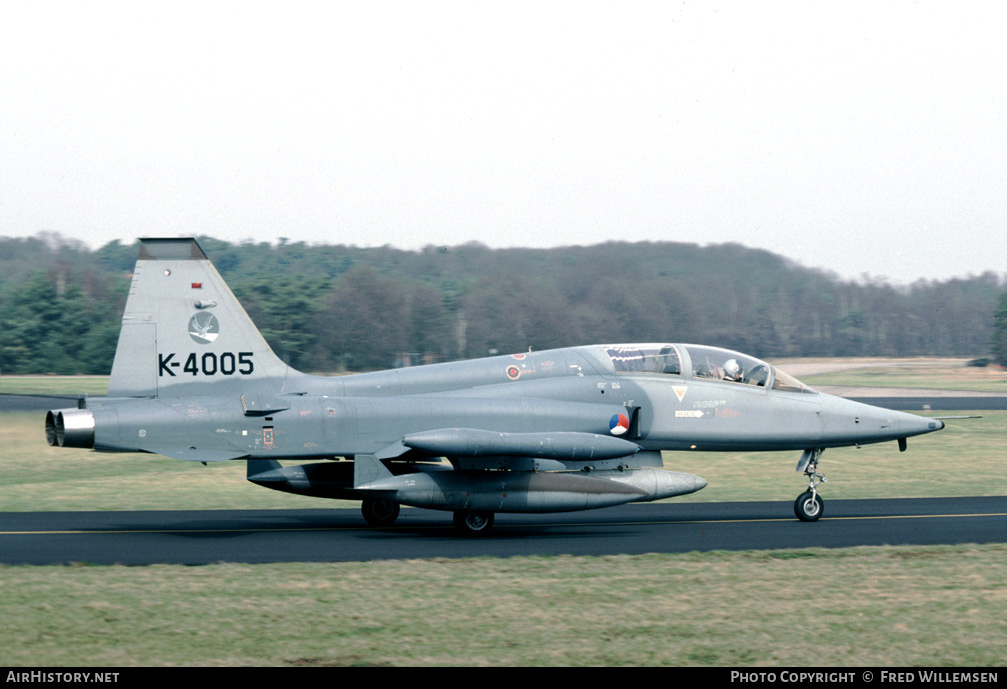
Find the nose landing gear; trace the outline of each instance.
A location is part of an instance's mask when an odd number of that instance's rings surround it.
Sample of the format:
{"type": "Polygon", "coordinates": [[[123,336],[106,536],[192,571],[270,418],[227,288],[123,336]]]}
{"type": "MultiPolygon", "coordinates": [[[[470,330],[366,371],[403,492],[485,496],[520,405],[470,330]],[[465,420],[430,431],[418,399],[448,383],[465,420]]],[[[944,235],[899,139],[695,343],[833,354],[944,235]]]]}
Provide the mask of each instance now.
{"type": "Polygon", "coordinates": [[[824,450],[819,448],[804,451],[798,464],[796,470],[801,471],[808,477],[808,490],[800,495],[794,503],[795,514],[802,521],[816,521],[823,515],[824,504],[821,498],[817,493],[817,485],[827,482],[827,478],[816,471],[818,463],[824,450]]]}

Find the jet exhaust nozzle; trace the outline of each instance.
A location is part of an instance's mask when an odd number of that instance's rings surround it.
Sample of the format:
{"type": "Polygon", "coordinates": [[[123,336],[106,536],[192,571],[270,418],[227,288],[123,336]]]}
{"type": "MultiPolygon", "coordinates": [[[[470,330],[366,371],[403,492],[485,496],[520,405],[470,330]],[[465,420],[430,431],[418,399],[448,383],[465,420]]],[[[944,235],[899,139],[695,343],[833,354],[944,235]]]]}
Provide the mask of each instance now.
{"type": "Polygon", "coordinates": [[[95,421],[92,412],[86,409],[64,409],[60,410],[51,410],[47,413],[45,425],[47,442],[51,446],[85,448],[93,448],[94,442],[95,421]]]}

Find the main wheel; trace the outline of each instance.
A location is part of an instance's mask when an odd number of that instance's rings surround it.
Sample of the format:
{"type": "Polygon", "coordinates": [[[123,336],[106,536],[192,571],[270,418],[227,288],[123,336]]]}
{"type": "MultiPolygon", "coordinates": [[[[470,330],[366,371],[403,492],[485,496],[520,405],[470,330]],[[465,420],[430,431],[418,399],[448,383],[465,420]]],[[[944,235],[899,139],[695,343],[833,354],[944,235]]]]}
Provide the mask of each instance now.
{"type": "Polygon", "coordinates": [[[454,525],[456,529],[461,535],[470,536],[481,536],[487,534],[492,528],[494,521],[494,514],[490,512],[472,512],[456,511],[454,514],[454,525]]]}
{"type": "Polygon", "coordinates": [[[396,521],[400,512],[400,508],[399,504],[383,499],[377,499],[369,498],[363,500],[361,508],[363,516],[366,522],[373,526],[390,526],[396,521]]]}
{"type": "Polygon", "coordinates": [[[817,521],[823,514],[824,505],[822,499],[816,494],[814,494],[810,491],[806,491],[797,498],[794,504],[795,515],[802,521],[817,521]]]}

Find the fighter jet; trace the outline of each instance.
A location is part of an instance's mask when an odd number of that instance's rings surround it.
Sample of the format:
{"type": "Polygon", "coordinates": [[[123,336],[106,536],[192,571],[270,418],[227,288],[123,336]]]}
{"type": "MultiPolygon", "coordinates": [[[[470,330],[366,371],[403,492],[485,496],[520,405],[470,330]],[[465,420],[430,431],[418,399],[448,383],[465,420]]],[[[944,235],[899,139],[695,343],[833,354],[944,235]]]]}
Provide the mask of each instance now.
{"type": "Polygon", "coordinates": [[[907,438],[941,429],[943,421],[882,409],[817,392],[775,367],[745,354],[711,346],[671,343],[618,344],[571,347],[337,377],[308,375],[290,368],[275,355],[194,239],[141,239],[106,398],[80,398],[77,408],[49,410],[45,422],[48,444],[110,452],[147,452],[200,463],[247,460],[247,479],[257,485],[297,494],[362,501],[363,518],[371,525],[391,526],[403,505],[453,512],[456,529],[468,536],[488,533],[496,513],[543,513],[581,510],[668,498],[698,491],[707,484],[701,476],[663,470],[662,451],[802,451],[797,467],[809,483],[794,504],[798,519],[815,522],[823,513],[818,466],[825,448],[894,441],[905,451],[907,438]]]}

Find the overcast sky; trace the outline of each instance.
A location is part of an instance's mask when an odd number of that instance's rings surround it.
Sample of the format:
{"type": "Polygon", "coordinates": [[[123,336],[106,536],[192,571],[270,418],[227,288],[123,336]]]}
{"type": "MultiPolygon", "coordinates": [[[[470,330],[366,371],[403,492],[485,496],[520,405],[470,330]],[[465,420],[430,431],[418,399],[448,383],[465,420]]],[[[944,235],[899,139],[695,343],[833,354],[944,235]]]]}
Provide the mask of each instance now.
{"type": "Polygon", "coordinates": [[[414,248],[479,241],[494,247],[584,245],[611,240],[743,243],[852,278],[867,274],[900,283],[1007,270],[1007,78],[1007,49],[999,6],[993,3],[555,2],[53,2],[0,2],[0,235],[27,236],[49,230],[99,246],[114,239],[201,233],[229,240],[298,241],[414,248]]]}

